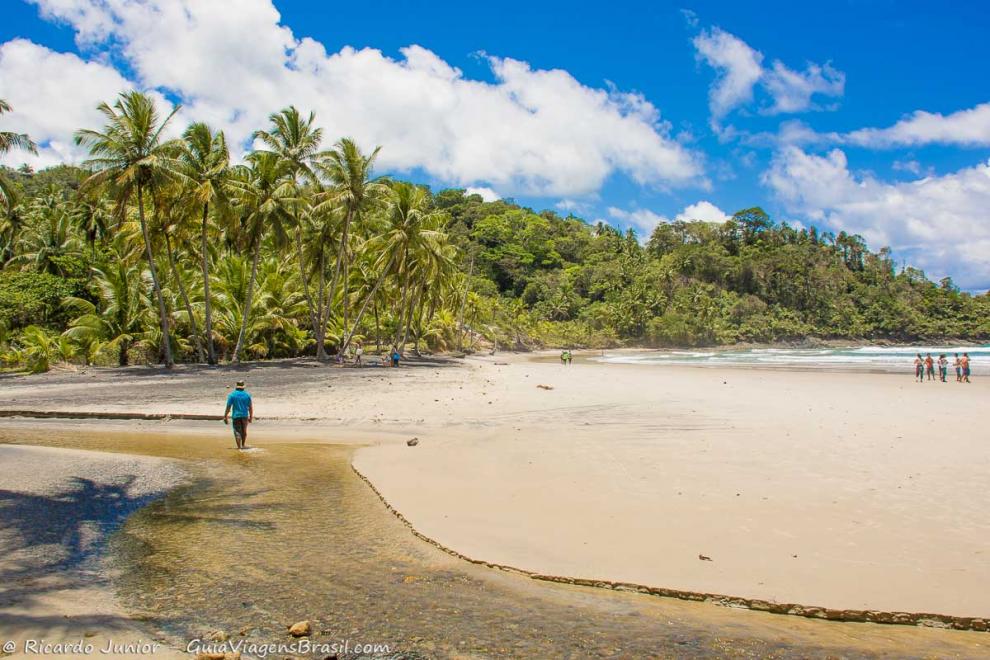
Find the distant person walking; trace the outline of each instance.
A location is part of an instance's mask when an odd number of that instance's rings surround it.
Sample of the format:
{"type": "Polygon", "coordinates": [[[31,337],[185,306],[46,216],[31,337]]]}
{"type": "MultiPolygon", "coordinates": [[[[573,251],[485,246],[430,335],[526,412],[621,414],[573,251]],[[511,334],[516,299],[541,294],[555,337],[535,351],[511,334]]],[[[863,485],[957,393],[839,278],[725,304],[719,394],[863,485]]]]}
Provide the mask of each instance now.
{"type": "Polygon", "coordinates": [[[399,366],[401,358],[401,355],[397,347],[393,346],[391,353],[391,366],[394,368],[400,367],[399,366]]]}
{"type": "Polygon", "coordinates": [[[942,383],[947,382],[948,361],[946,358],[945,354],[940,354],[938,361],[938,368],[939,378],[942,383]]]}
{"type": "Polygon", "coordinates": [[[955,352],[954,357],[953,366],[954,366],[956,377],[956,382],[962,382],[962,370],[960,358],[959,354],[955,352]]]}
{"type": "Polygon", "coordinates": [[[244,380],[236,382],[235,390],[228,394],[224,416],[224,423],[228,425],[228,418],[232,413],[234,438],[238,449],[245,449],[248,425],[253,422],[253,404],[251,395],[246,391],[244,380]]]}
{"type": "Polygon", "coordinates": [[[924,378],[924,361],[920,353],[918,353],[914,362],[915,366],[915,374],[917,382],[923,382],[924,378]]]}
{"type": "Polygon", "coordinates": [[[568,365],[567,364],[567,353],[566,349],[561,351],[560,357],[561,363],[564,366],[568,365]]]}
{"type": "Polygon", "coordinates": [[[964,353],[960,361],[962,370],[962,374],[963,380],[961,382],[970,383],[970,378],[969,378],[971,369],[970,360],[968,353],[964,353]]]}
{"type": "Polygon", "coordinates": [[[355,349],[355,353],[354,364],[358,366],[362,366],[363,346],[360,342],[358,342],[355,349]]]}
{"type": "Polygon", "coordinates": [[[931,354],[927,353],[925,360],[925,368],[927,376],[928,381],[934,380],[935,376],[934,361],[931,354]]]}

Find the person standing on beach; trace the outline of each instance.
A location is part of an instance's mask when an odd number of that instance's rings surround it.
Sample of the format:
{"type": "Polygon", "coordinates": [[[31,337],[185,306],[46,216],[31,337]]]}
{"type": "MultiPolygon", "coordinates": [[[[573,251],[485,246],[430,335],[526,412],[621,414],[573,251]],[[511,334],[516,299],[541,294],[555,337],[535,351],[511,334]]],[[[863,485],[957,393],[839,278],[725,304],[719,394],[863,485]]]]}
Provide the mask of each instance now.
{"type": "Polygon", "coordinates": [[[235,390],[228,394],[224,416],[224,423],[228,425],[228,419],[232,411],[234,439],[238,449],[244,449],[246,446],[247,426],[253,422],[253,404],[251,395],[245,389],[245,384],[242,379],[236,382],[235,390]]]}
{"type": "Polygon", "coordinates": [[[963,353],[963,356],[960,361],[961,366],[962,370],[962,382],[970,383],[970,359],[967,353],[963,353]]]}
{"type": "Polygon", "coordinates": [[[934,361],[931,354],[927,353],[925,360],[925,367],[928,381],[932,381],[935,378],[934,361]]]}
{"type": "Polygon", "coordinates": [[[397,347],[393,346],[391,353],[391,366],[394,368],[398,368],[400,363],[401,355],[397,347]]]}
{"type": "Polygon", "coordinates": [[[954,358],[953,365],[955,370],[956,376],[956,382],[961,382],[962,378],[961,361],[958,353],[954,353],[954,358]]]}
{"type": "Polygon", "coordinates": [[[947,373],[948,361],[944,353],[939,355],[938,362],[938,367],[939,377],[941,382],[947,382],[947,373]]]}
{"type": "Polygon", "coordinates": [[[918,353],[914,362],[915,366],[915,373],[917,382],[923,382],[924,378],[924,361],[919,353],[918,353]]]}
{"type": "Polygon", "coordinates": [[[363,346],[360,342],[358,342],[355,349],[355,355],[354,364],[358,366],[362,366],[363,346]]]}

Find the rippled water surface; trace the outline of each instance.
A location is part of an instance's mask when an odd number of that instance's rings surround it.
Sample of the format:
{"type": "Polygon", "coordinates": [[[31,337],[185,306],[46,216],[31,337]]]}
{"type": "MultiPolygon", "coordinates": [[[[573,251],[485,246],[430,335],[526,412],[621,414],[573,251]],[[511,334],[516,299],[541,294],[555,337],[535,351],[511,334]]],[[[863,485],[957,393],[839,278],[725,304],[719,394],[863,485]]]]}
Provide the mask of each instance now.
{"type": "Polygon", "coordinates": [[[350,469],[351,448],[331,445],[283,444],[240,454],[211,439],[144,436],[63,437],[48,433],[43,443],[95,449],[113,449],[189,459],[196,481],[136,513],[111,540],[109,554],[116,590],[125,607],[178,647],[212,629],[252,643],[286,642],[286,625],[302,619],[314,621],[314,640],[384,643],[409,657],[474,658],[505,657],[547,658],[623,657],[870,657],[897,649],[895,655],[931,656],[939,631],[891,630],[869,625],[816,622],[651,597],[545,583],[459,561],[413,536],[350,469]]]}

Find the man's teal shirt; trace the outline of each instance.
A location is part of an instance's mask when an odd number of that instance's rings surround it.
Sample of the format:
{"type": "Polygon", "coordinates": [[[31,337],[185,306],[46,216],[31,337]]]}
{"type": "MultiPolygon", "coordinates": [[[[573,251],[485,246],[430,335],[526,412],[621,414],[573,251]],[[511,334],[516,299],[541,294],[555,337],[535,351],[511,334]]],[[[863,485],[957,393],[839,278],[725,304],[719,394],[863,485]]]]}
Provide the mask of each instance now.
{"type": "Polygon", "coordinates": [[[251,398],[250,394],[243,390],[235,390],[228,395],[227,402],[227,406],[231,408],[232,412],[232,418],[236,419],[249,417],[249,411],[251,404],[251,398]]]}

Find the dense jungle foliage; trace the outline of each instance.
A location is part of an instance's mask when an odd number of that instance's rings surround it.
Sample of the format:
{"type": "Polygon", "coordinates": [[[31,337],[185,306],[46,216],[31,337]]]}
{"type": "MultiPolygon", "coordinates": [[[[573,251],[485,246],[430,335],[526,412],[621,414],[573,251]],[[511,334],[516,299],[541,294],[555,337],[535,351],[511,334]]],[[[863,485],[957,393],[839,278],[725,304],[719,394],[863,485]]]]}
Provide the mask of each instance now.
{"type": "MultiPolygon", "coordinates": [[[[948,278],[934,284],[919,270],[897,267],[887,248],[872,253],[860,237],[778,225],[759,208],[742,210],[725,223],[677,222],[660,224],[643,245],[635,234],[548,211],[536,212],[507,200],[488,202],[457,189],[436,192],[402,181],[373,178],[375,152],[364,153],[348,138],[325,150],[315,120],[291,107],[271,115],[271,125],[254,136],[263,147],[248,154],[242,164],[232,164],[223,134],[193,123],[178,140],[160,137],[167,120],[144,94],[129,93],[102,108],[107,125],[79,130],[76,138],[93,156],[80,167],[64,165],[43,170],[0,170],[0,353],[6,366],[41,371],[58,361],[92,364],[189,361],[215,362],[308,355],[342,355],[362,343],[366,350],[470,350],[482,345],[521,349],[550,346],[599,347],[627,345],[682,346],[831,339],[904,341],[990,338],[990,297],[960,292],[948,278]]],[[[0,151],[35,148],[27,135],[0,132],[0,151]]]]}

